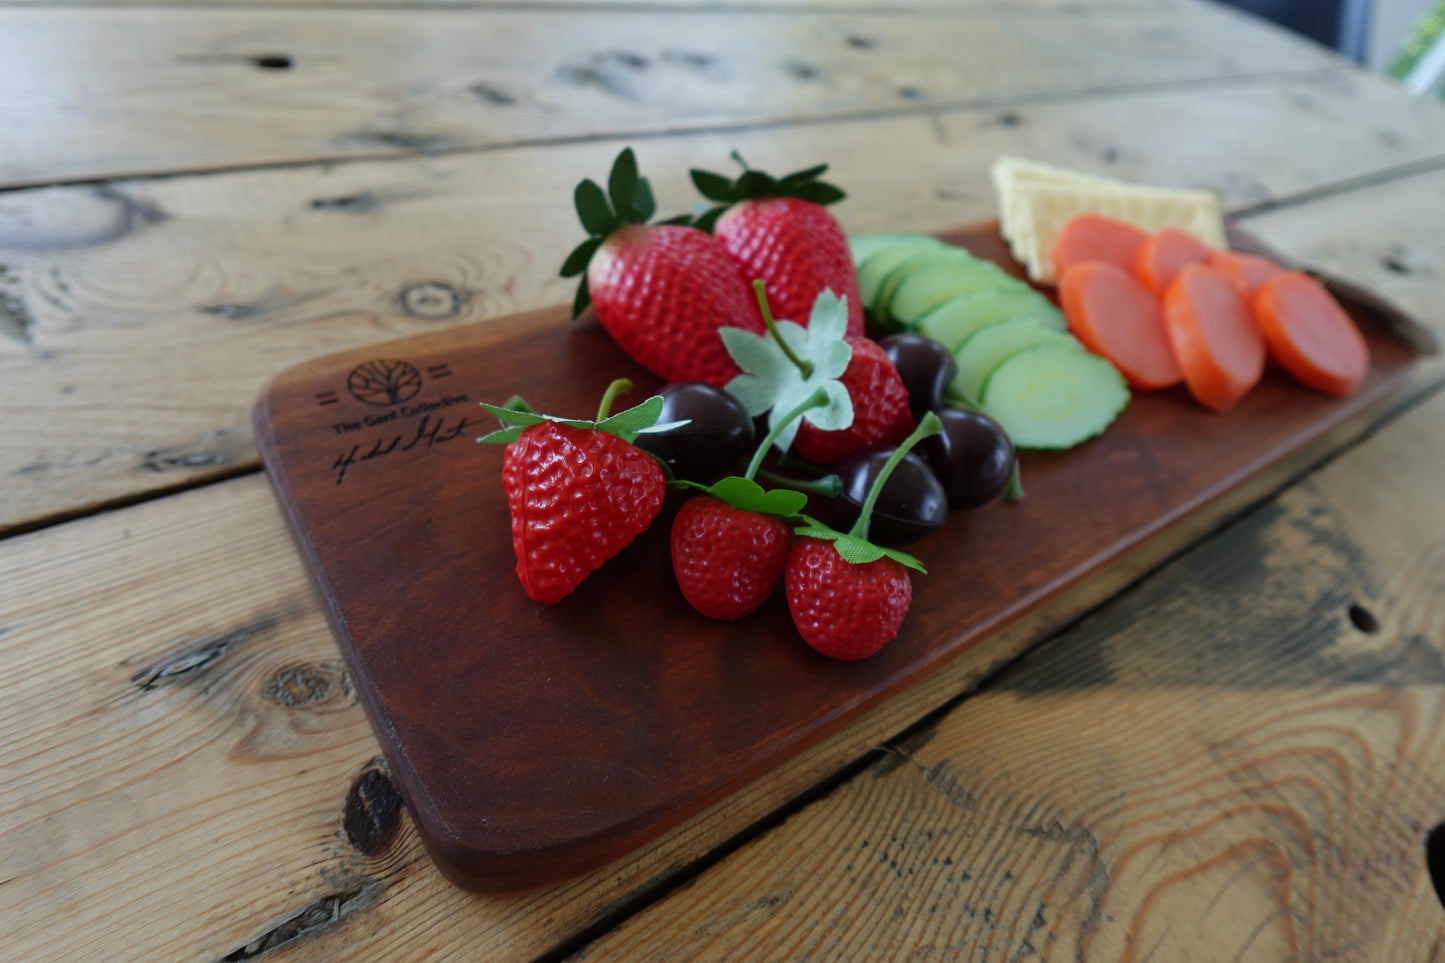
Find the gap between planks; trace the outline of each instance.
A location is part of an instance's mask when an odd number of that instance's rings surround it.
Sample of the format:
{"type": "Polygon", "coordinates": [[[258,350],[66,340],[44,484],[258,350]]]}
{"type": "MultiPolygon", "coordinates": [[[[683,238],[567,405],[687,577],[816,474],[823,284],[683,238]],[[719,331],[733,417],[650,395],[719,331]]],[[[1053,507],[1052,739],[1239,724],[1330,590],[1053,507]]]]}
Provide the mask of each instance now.
{"type": "Polygon", "coordinates": [[[1224,530],[1260,512],[1285,491],[1308,480],[1445,391],[1445,375],[1437,369],[1435,375],[1422,384],[1418,379],[1408,385],[1345,444],[1326,452],[1224,516],[1192,540],[1154,560],[1113,591],[1008,658],[988,667],[962,691],[954,694],[894,734],[690,862],[664,871],[581,929],[532,959],[532,963],[563,963],[612,930],[697,879],[726,858],[893,757],[908,759],[910,745],[928,734],[973,697],[989,692],[998,680],[1020,664],[1045,652],[1049,645],[1224,530]]]}
{"type": "MultiPolygon", "coordinates": [[[[356,163],[404,163],[419,157],[473,156],[527,149],[570,146],[615,141],[642,142],[688,137],[862,123],[893,119],[924,118],[1004,108],[1060,104],[1172,90],[1207,89],[1295,82],[1319,82],[1354,72],[1337,66],[1303,69],[1076,87],[1065,90],[946,100],[892,107],[881,107],[799,117],[784,117],[739,123],[629,130],[625,129],[512,140],[502,143],[336,154],[296,160],[256,162],[126,173],[118,176],[65,178],[0,186],[0,195],[56,188],[111,185],[226,175],[236,173],[329,168],[356,163]]],[[[1432,159],[1433,169],[1445,164],[1444,156],[1432,159]]]]}

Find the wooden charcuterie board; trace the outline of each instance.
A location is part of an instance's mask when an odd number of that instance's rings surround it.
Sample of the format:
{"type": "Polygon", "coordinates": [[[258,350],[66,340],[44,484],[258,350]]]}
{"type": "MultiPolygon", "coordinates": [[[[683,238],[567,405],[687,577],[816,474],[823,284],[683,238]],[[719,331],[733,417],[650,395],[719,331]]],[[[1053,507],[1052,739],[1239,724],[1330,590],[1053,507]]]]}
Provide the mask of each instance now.
{"type": "MultiPolygon", "coordinates": [[[[672,578],[667,535],[680,495],[673,494],[651,529],[556,606],[531,602],[517,581],[498,447],[474,443],[497,424],[476,405],[519,394],[543,412],[588,417],[611,379],[634,378],[637,402],[660,384],[625,357],[593,321],[571,322],[564,307],[450,328],[315,359],[281,373],[260,395],[253,418],[260,451],[370,718],[424,841],[441,869],[460,886],[492,892],[532,890],[596,869],[747,784],[835,729],[989,639],[1035,608],[1097,574],[1228,492],[1364,416],[1404,384],[1416,351],[1390,332],[1376,306],[1348,301],[1370,344],[1373,366],[1360,392],[1345,401],[1316,394],[1273,370],[1233,413],[1217,416],[1192,403],[1183,388],[1138,395],[1107,433],[1069,452],[1024,455],[1025,500],[953,515],[944,530],[909,548],[930,570],[914,579],[914,604],[898,638],[871,659],[845,664],[817,655],[797,637],[781,595],[741,623],[712,622],[687,607],[672,578]]],[[[942,235],[1019,273],[991,224],[942,235]]]]}

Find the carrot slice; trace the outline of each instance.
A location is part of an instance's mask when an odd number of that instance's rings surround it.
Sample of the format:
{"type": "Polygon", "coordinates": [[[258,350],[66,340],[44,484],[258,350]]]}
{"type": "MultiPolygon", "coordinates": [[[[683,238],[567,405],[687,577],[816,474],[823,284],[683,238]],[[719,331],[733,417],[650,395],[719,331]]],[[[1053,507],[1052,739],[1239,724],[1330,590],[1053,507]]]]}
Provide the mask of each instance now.
{"type": "Polygon", "coordinates": [[[1165,332],[1161,305],[1158,298],[1148,291],[1126,270],[1114,264],[1101,261],[1082,261],[1069,266],[1059,278],[1060,301],[1071,330],[1087,348],[1111,361],[1132,387],[1145,390],[1164,388],[1179,383],[1182,374],[1165,332]]]}
{"type": "Polygon", "coordinates": [[[1369,368],[1369,352],[1365,340],[1351,318],[1317,279],[1300,272],[1283,272],[1268,281],[1255,293],[1252,304],[1271,358],[1299,381],[1322,392],[1343,397],[1352,394],[1358,387],[1369,368]]]}
{"type": "Polygon", "coordinates": [[[1212,251],[1206,264],[1225,275],[1244,297],[1249,298],[1265,282],[1285,270],[1264,257],[1232,251],[1212,251]]]}
{"type": "Polygon", "coordinates": [[[1106,261],[1132,272],[1138,260],[1140,250],[1149,238],[1149,234],[1137,226],[1101,215],[1085,214],[1071,219],[1061,231],[1052,253],[1056,278],[1061,278],[1068,266],[1084,261],[1106,261]]]}
{"type": "Polygon", "coordinates": [[[1170,227],[1161,229],[1149,238],[1141,249],[1133,269],[1140,281],[1153,292],[1162,296],[1170,284],[1185,266],[1207,261],[1213,250],[1189,233],[1180,229],[1170,227]]]}
{"type": "Polygon", "coordinates": [[[1266,354],[1264,339],[1248,305],[1224,274],[1201,263],[1186,266],[1169,286],[1164,298],[1164,323],[1191,395],[1202,405],[1219,413],[1232,408],[1262,377],[1266,354]]]}

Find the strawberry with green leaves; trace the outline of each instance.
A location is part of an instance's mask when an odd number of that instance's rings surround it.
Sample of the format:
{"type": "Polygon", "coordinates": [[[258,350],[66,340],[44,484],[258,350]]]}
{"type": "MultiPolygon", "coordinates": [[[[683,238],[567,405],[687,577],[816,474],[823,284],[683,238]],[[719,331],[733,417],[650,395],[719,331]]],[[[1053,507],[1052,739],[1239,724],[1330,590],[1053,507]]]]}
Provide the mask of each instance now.
{"type": "Polygon", "coordinates": [[[574,319],[591,305],[600,324],[629,357],[666,381],[702,381],[721,386],[738,372],[717,332],[730,326],[761,333],[764,327],[746,282],[716,240],[702,230],[674,222],[647,224],[656,207],[647,179],[640,177],[631,148],[622,151],[611,169],[606,192],[589,178],[578,184],[574,196],[578,216],[589,237],[568,255],[560,272],[563,277],[582,276],[574,303],[574,319]]]}
{"type": "Polygon", "coordinates": [[[921,439],[942,430],[938,417],[930,411],[885,465],[869,493],[859,519],[847,533],[841,533],[810,518],[808,526],[795,530],[798,538],[790,552],[785,569],[786,593],[794,624],[805,641],[818,652],[839,660],[856,660],[872,655],[895,637],[911,605],[912,587],[907,569],[926,572],[918,559],[894,549],[882,548],[868,541],[868,526],[877,497],[892,470],[908,450],[921,439]]]}
{"type": "Polygon", "coordinates": [[[818,179],[829,166],[825,164],[777,178],[750,168],[735,151],[733,157],[744,169],[736,181],[720,174],[694,169],[691,174],[695,187],[716,205],[696,220],[697,227],[711,231],[748,281],[762,279],[770,302],[777,316],[803,323],[821,292],[829,290],[848,303],[848,333],[863,336],[864,318],[857,276],[844,229],[825,206],[846,197],[842,190],[818,179]]]}
{"type": "Polygon", "coordinates": [[[703,492],[680,507],[671,532],[671,549],[675,578],[685,599],[701,614],[720,620],[736,620],[750,615],[763,605],[781,580],[792,543],[792,525],[799,521],[808,496],[790,489],[765,490],[753,480],[777,435],[807,410],[828,405],[829,394],[817,387],[811,396],[794,408],[763,440],[743,475],[726,477],[709,486],[681,480],[673,484],[703,492]]]}
{"type": "Polygon", "coordinates": [[[661,510],[667,482],[654,458],[630,443],[640,432],[656,426],[663,400],[657,396],[616,415],[608,415],[615,396],[632,388],[629,382],[621,378],[608,387],[594,421],[567,419],[535,413],[517,398],[505,406],[481,405],[507,426],[479,440],[504,445],[503,483],[510,510],[517,572],[526,593],[537,602],[554,603],[569,595],[586,577],[644,532],[661,510]]]}
{"type": "Polygon", "coordinates": [[[914,428],[906,387],[884,350],[866,337],[845,334],[848,314],[846,304],[826,290],[813,303],[807,329],[789,321],[775,321],[761,281],[753,282],[768,333],[766,337],[742,331],[724,331],[723,340],[743,371],[726,386],[754,417],[770,409],[775,420],[818,384],[826,384],[834,402],[827,408],[811,411],[780,437],[777,446],[820,464],[833,465],[871,444],[896,444],[914,428]]]}

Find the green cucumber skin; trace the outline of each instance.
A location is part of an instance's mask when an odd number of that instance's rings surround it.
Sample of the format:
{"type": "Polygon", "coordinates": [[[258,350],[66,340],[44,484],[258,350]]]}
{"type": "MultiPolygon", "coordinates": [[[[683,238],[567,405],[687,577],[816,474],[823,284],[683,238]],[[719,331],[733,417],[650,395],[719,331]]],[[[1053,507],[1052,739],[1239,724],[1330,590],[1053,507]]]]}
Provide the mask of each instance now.
{"type": "Polygon", "coordinates": [[[889,273],[905,260],[914,255],[930,249],[944,246],[943,241],[921,234],[916,239],[885,247],[871,254],[858,265],[858,275],[860,292],[865,308],[876,309],[877,301],[881,286],[889,273]]]}
{"type": "Polygon", "coordinates": [[[971,266],[977,263],[986,263],[961,248],[946,247],[940,250],[924,250],[902,262],[891,271],[880,286],[875,304],[875,312],[893,327],[902,329],[907,327],[894,309],[899,291],[910,283],[910,279],[922,272],[934,270],[936,265],[946,272],[951,267],[961,272],[972,271],[971,266]]]}
{"type": "Polygon", "coordinates": [[[1011,317],[1036,317],[1046,325],[1061,331],[1068,329],[1061,312],[1041,294],[1021,282],[1017,282],[1017,287],[1012,286],[958,296],[938,306],[918,319],[911,329],[941,342],[952,351],[956,351],[967,337],[985,325],[1011,317]]]}
{"type": "MultiPolygon", "coordinates": [[[[1107,360],[1070,345],[1049,343],[1018,351],[995,367],[986,380],[981,391],[981,405],[985,412],[997,420],[1018,448],[1033,450],[1059,450],[1071,448],[1101,434],[1127,406],[1131,396],[1124,379],[1107,360]],[[1062,419],[1050,420],[1045,413],[1025,410],[1024,400],[1019,395],[1027,386],[1018,379],[1051,375],[1051,382],[1041,386],[1054,397],[1045,399],[1056,407],[1082,392],[1086,397],[1073,399],[1088,409],[1086,418],[1074,417],[1072,426],[1062,419]]],[[[1073,415],[1080,410],[1076,407],[1066,414],[1073,415]]]]}
{"type": "Polygon", "coordinates": [[[920,263],[892,289],[888,298],[880,303],[880,308],[904,328],[910,328],[928,311],[952,298],[1010,286],[1016,282],[992,261],[977,258],[970,255],[965,259],[920,263]]]}
{"type": "Polygon", "coordinates": [[[891,246],[899,244],[931,239],[930,235],[915,233],[898,233],[880,232],[849,237],[849,248],[855,267],[859,267],[870,255],[891,246]]]}
{"type": "Polygon", "coordinates": [[[989,374],[1000,364],[1015,353],[1043,343],[1069,344],[1081,348],[1082,344],[1070,333],[1058,330],[1034,317],[1021,317],[1000,320],[983,326],[968,336],[960,345],[955,354],[957,373],[953,382],[953,389],[965,397],[978,398],[989,374]]]}

